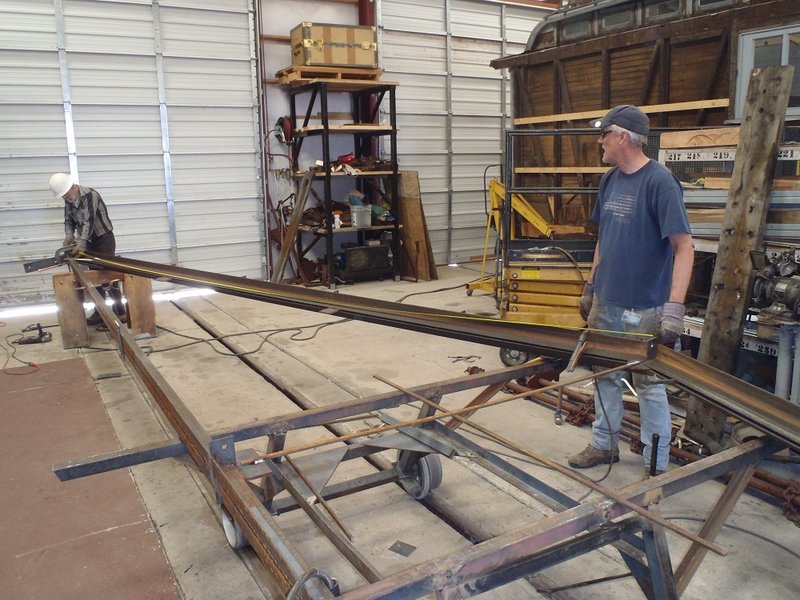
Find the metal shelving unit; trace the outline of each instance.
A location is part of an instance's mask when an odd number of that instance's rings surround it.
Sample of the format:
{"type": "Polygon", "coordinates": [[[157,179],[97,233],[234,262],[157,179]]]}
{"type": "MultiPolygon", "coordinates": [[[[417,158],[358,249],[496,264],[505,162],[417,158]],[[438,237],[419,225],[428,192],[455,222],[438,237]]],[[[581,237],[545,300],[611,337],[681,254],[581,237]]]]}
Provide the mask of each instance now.
{"type": "Polygon", "coordinates": [[[367,231],[391,231],[392,272],[395,280],[399,280],[400,269],[399,252],[399,227],[397,206],[399,195],[399,176],[397,156],[396,89],[397,84],[370,80],[317,79],[289,88],[291,119],[295,127],[292,143],[293,169],[297,178],[304,175],[298,171],[297,158],[307,138],[320,138],[322,170],[312,178],[314,182],[323,181],[322,197],[325,220],[323,227],[300,229],[317,237],[304,250],[301,245],[302,236],[298,235],[298,249],[301,256],[311,248],[319,239],[325,238],[326,284],[334,288],[339,269],[335,265],[334,235],[339,233],[356,232],[362,245],[367,231]],[[388,136],[390,141],[389,169],[377,171],[363,171],[350,176],[356,180],[358,188],[364,191],[365,180],[380,178],[384,180],[386,196],[391,206],[390,210],[395,217],[393,225],[385,226],[334,229],[332,182],[337,177],[348,176],[331,172],[331,140],[332,136],[352,136],[355,157],[372,155],[372,143],[378,136],[388,136]],[[345,125],[330,125],[329,94],[349,94],[354,123],[345,125]],[[389,105],[389,125],[376,124],[379,108],[386,97],[389,105]],[[302,123],[298,123],[297,107],[299,98],[302,94],[309,94],[302,123]],[[309,125],[315,107],[319,112],[321,125],[309,125]]]}

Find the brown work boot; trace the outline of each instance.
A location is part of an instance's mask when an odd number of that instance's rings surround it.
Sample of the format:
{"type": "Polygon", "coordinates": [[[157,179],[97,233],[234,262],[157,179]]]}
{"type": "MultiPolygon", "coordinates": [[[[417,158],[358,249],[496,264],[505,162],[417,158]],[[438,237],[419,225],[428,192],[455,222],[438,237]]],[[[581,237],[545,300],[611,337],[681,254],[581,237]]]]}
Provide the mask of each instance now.
{"type": "Polygon", "coordinates": [[[619,451],[616,446],[613,451],[607,450],[603,450],[596,448],[590,443],[584,450],[577,454],[572,456],[568,460],[568,464],[574,468],[587,468],[602,464],[616,463],[619,462],[619,451]]]}

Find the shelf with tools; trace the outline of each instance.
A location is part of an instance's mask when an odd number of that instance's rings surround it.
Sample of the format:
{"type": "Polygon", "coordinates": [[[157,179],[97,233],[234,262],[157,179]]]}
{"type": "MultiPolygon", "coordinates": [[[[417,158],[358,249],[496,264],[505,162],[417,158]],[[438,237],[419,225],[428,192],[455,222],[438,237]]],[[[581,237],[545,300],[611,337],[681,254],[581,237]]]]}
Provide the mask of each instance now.
{"type": "Polygon", "coordinates": [[[399,224],[396,218],[399,193],[399,174],[397,157],[396,82],[366,81],[348,81],[346,85],[334,79],[315,79],[304,83],[294,82],[288,89],[294,134],[291,141],[293,176],[298,183],[295,211],[304,212],[309,195],[317,198],[321,212],[312,224],[298,222],[295,242],[298,262],[321,240],[325,241],[324,268],[320,278],[331,289],[339,282],[390,277],[399,278],[399,224]],[[334,181],[341,183],[343,177],[352,177],[363,203],[338,203],[334,198],[334,181]],[[353,123],[334,123],[328,107],[334,96],[348,96],[353,123]],[[298,161],[304,146],[313,142],[311,155],[316,158],[317,168],[299,169],[298,161]],[[383,160],[376,159],[378,138],[384,136],[389,138],[389,153],[383,160]],[[356,234],[356,242],[337,250],[333,239],[346,233],[356,234]],[[333,150],[334,139],[348,138],[350,151],[340,155],[333,150]],[[377,122],[381,105],[387,108],[388,123],[377,122]],[[321,123],[309,124],[315,111],[321,123]],[[303,234],[314,235],[310,241],[304,245],[303,234]],[[301,114],[297,109],[303,102],[305,109],[301,114]],[[322,184],[319,193],[313,186],[322,184]],[[380,218],[393,220],[381,223],[380,218]]]}

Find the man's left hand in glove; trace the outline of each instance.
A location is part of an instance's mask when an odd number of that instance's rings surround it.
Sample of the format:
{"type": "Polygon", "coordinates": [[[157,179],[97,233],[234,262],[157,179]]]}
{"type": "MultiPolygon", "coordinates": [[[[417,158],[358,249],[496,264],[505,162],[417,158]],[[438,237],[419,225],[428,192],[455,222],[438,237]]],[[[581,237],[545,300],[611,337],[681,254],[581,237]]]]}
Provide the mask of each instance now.
{"type": "Polygon", "coordinates": [[[659,338],[660,342],[671,347],[683,332],[685,309],[683,303],[670,301],[665,303],[662,308],[662,312],[659,327],[659,338]]]}
{"type": "Polygon", "coordinates": [[[77,256],[86,250],[86,241],[78,239],[70,254],[71,257],[75,257],[77,256]]]}

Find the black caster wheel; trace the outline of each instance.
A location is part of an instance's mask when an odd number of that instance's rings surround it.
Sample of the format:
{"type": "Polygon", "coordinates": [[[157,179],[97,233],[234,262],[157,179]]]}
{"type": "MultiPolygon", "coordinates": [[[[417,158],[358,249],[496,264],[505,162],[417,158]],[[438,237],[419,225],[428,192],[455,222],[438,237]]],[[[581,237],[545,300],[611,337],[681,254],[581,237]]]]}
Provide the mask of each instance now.
{"type": "Polygon", "coordinates": [[[508,367],[517,366],[527,362],[528,358],[528,354],[526,352],[518,350],[505,348],[501,348],[499,353],[501,362],[508,367]]]}
{"type": "MultiPolygon", "coordinates": [[[[411,497],[417,500],[425,498],[430,492],[441,484],[443,475],[443,471],[440,456],[433,454],[429,454],[421,457],[410,466],[408,472],[400,472],[400,484],[411,497]]],[[[398,462],[396,466],[401,463],[406,451],[400,451],[398,454],[398,462]]]]}

